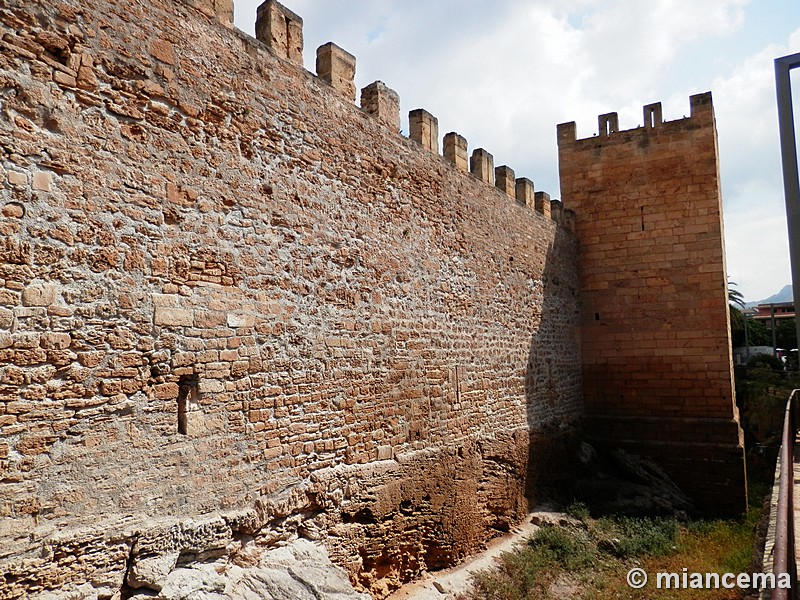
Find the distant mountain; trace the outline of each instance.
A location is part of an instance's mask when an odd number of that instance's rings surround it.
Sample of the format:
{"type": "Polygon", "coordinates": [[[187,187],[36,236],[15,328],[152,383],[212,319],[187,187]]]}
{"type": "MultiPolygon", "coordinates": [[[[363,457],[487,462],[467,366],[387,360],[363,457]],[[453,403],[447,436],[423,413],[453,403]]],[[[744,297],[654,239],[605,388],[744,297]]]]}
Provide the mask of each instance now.
{"type": "Polygon", "coordinates": [[[785,302],[789,302],[793,301],[793,289],[792,285],[786,285],[777,293],[765,299],[755,302],[750,302],[746,303],[746,308],[755,307],[760,304],[765,304],[785,302]]]}

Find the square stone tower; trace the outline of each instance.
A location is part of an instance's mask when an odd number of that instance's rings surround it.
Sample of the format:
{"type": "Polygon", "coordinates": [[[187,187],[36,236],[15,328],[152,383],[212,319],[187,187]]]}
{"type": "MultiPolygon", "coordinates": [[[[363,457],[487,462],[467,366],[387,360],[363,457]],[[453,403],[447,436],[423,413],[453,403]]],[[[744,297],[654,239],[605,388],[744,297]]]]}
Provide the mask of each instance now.
{"type": "Polygon", "coordinates": [[[698,508],[720,513],[737,513],[747,508],[743,440],[734,398],[716,132],[711,93],[691,96],[691,117],[663,123],[660,103],[644,106],[644,127],[619,132],[616,112],[599,116],[599,136],[577,140],[575,122],[558,125],[561,192],[564,206],[574,211],[580,251],[582,372],[588,437],[599,445],[618,447],[655,459],[692,498],[698,508]]]}

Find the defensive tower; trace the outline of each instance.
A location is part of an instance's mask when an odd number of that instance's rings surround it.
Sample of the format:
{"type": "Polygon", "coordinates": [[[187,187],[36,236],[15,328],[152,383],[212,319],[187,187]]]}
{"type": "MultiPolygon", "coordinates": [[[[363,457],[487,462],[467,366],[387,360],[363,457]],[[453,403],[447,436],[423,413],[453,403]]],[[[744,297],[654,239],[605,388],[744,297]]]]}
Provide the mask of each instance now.
{"type": "Polygon", "coordinates": [[[582,305],[582,374],[588,435],[598,443],[626,447],[656,459],[701,508],[739,512],[747,506],[742,433],[734,398],[723,240],[716,128],[710,92],[690,97],[691,117],[664,123],[660,103],[644,106],[644,126],[619,132],[617,113],[599,115],[599,135],[577,141],[574,121],[557,126],[562,202],[575,212],[582,305]]]}

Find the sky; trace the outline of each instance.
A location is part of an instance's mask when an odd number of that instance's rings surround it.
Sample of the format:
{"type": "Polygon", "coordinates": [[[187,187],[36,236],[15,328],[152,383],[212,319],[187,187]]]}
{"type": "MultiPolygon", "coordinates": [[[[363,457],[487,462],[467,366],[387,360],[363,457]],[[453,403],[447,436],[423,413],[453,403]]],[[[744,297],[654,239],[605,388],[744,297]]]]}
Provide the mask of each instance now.
{"type": "MultiPolygon", "coordinates": [[[[536,188],[559,198],[556,124],[575,120],[579,139],[596,134],[598,114],[617,111],[621,130],[641,126],[643,105],[661,101],[665,121],[689,115],[689,95],[712,91],[717,121],[728,276],[749,302],[764,299],[791,283],[775,92],[774,58],[800,52],[800,0],[282,0],[283,4],[304,19],[304,65],[313,73],[317,48],[330,40],[357,57],[356,89],[379,79],[400,94],[403,129],[407,132],[407,112],[422,107],[438,118],[440,137],[453,130],[467,138],[470,151],[481,146],[494,155],[496,165],[510,165],[518,176],[533,179],[536,188]]],[[[252,36],[258,0],[235,0],[235,26],[252,36]]],[[[800,119],[800,68],[792,72],[796,119],[800,119]]]]}

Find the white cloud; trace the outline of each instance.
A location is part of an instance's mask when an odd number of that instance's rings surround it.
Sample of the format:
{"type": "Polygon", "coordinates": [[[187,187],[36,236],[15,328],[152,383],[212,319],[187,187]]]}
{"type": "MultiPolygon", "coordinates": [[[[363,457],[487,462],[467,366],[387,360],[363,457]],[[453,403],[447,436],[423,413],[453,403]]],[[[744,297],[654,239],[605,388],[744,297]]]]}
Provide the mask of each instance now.
{"type": "MultiPolygon", "coordinates": [[[[773,32],[776,21],[769,8],[744,0],[648,0],[499,0],[490,3],[465,0],[369,0],[285,0],[288,7],[304,18],[306,67],[313,72],[316,47],[331,40],[357,56],[357,87],[380,79],[400,94],[404,124],[408,110],[424,107],[439,118],[441,136],[454,129],[467,138],[471,150],[481,146],[495,155],[495,164],[508,164],[521,176],[531,177],[539,188],[558,196],[556,123],[576,120],[579,138],[595,134],[598,114],[616,110],[623,130],[641,125],[642,105],[661,100],[666,120],[689,115],[688,95],[713,90],[719,132],[724,206],[726,210],[728,265],[748,299],[756,299],[765,287],[769,296],[788,281],[782,226],[782,195],[778,156],[772,59],[800,48],[800,28],[787,37],[764,43],[764,32],[773,32]],[[770,251],[769,269],[760,264],[742,235],[770,251]],[[755,37],[763,41],[753,47],[755,37]]],[[[257,0],[236,0],[237,14],[255,15],[257,0]]],[[[779,5],[789,14],[789,2],[779,5]]]]}
{"type": "Polygon", "coordinates": [[[788,252],[788,241],[778,131],[774,71],[774,59],[790,53],[800,40],[800,28],[792,34],[788,45],[772,44],[758,51],[733,68],[729,76],[716,78],[713,85],[720,146],[721,172],[726,229],[726,250],[729,274],[739,285],[739,289],[748,300],[759,300],[775,293],[784,285],[791,282],[788,252]]]}

